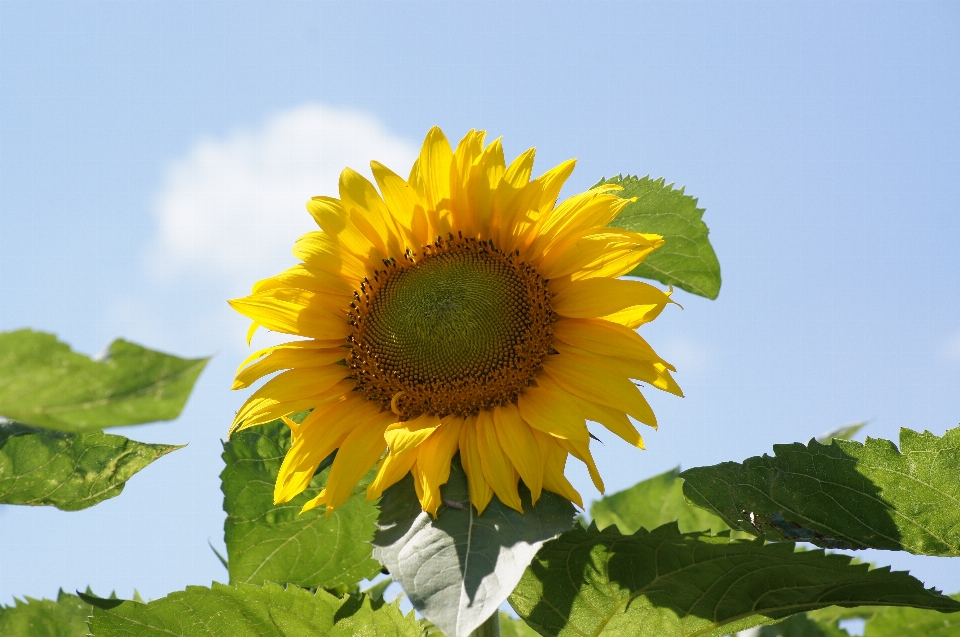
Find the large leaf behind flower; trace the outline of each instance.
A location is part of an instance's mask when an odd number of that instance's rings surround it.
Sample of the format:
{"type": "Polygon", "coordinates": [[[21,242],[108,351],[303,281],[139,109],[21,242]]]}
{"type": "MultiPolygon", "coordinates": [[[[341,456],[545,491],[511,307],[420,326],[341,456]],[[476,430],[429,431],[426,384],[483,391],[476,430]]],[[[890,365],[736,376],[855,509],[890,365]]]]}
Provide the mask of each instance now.
{"type": "Polygon", "coordinates": [[[94,610],[90,628],[95,637],[315,637],[321,635],[328,637],[350,637],[356,635],[367,635],[379,637],[420,637],[422,631],[412,615],[404,617],[397,606],[374,604],[367,597],[352,597],[338,598],[321,589],[316,594],[293,586],[284,589],[274,584],[259,587],[250,585],[228,586],[215,583],[211,588],[193,586],[146,604],[131,601],[109,600],[93,600],[94,610]]]}
{"type": "Polygon", "coordinates": [[[410,475],[383,493],[374,554],[388,569],[394,581],[400,583],[413,606],[448,637],[465,637],[496,611],[510,593],[543,542],[570,528],[573,523],[573,508],[569,501],[545,490],[536,507],[532,507],[529,493],[521,483],[520,492],[524,515],[506,506],[495,497],[480,517],[470,502],[466,477],[457,455],[453,460],[449,482],[440,489],[445,504],[440,507],[436,520],[422,510],[410,475]]]}
{"type": "Polygon", "coordinates": [[[826,548],[872,548],[907,551],[918,554],[960,557],[960,427],[939,436],[930,433],[901,429],[900,450],[888,440],[867,438],[866,443],[838,440],[827,446],[818,442],[774,446],[775,456],[753,457],[740,464],[731,462],[683,471],[684,493],[694,503],[721,516],[730,526],[773,540],[807,541],[826,548]]]}
{"type": "Polygon", "coordinates": [[[629,275],[658,281],[710,299],[717,299],[721,284],[720,265],[708,238],[709,231],[702,219],[704,209],[698,208],[696,199],[684,193],[684,188],[676,189],[662,178],[654,180],[649,177],[619,176],[601,180],[598,184],[614,184],[624,187],[618,194],[624,198],[638,198],[622,211],[610,226],[637,232],[660,234],[665,238],[665,244],[653,252],[638,266],[629,275]]]}
{"type": "Polygon", "coordinates": [[[290,444],[290,430],[280,420],[234,434],[224,445],[223,457],[226,464],[221,476],[226,514],[225,534],[231,583],[259,584],[269,581],[311,588],[320,586],[330,588],[349,586],[364,578],[374,577],[380,570],[380,565],[371,558],[371,541],[376,528],[377,506],[365,501],[365,487],[370,477],[365,478],[346,502],[328,517],[323,506],[300,515],[303,504],[317,495],[326,483],[329,467],[316,474],[307,490],[289,502],[274,506],[273,501],[274,486],[279,469],[290,444]]]}
{"type": "Polygon", "coordinates": [[[27,598],[23,601],[17,599],[12,607],[0,607],[0,635],[7,637],[86,637],[89,633],[86,620],[92,615],[92,606],[76,596],[66,593],[61,590],[56,601],[44,599],[40,600],[27,598]]]}
{"type": "Polygon", "coordinates": [[[0,415],[29,425],[74,432],[88,431],[109,427],[170,420],[178,416],[208,359],[185,359],[151,350],[123,340],[113,341],[104,360],[93,360],[72,350],[53,335],[24,329],[0,334],[0,415]]]}
{"type": "Polygon", "coordinates": [[[850,556],[825,554],[821,551],[794,552],[792,544],[768,544],[695,534],[681,534],[674,524],[624,537],[612,527],[600,532],[595,525],[588,529],[575,529],[544,545],[510,598],[512,607],[544,636],[641,637],[716,637],[771,622],[796,613],[832,605],[867,605],[912,606],[951,612],[960,610],[960,603],[927,588],[906,573],[850,564],[850,556]]]}
{"type": "Polygon", "coordinates": [[[170,445],[141,443],[121,436],[96,432],[74,434],[54,431],[9,422],[0,424],[0,504],[47,505],[70,511],[85,509],[120,494],[127,480],[150,463],[181,447],[170,445]]]}
{"type": "Polygon", "coordinates": [[[631,534],[642,528],[656,528],[673,521],[677,522],[681,532],[708,531],[715,533],[731,529],[722,519],[703,509],[687,503],[683,495],[683,481],[679,476],[679,469],[674,469],[643,481],[627,489],[604,497],[594,502],[590,508],[591,517],[601,529],[615,524],[622,534],[631,534]]]}

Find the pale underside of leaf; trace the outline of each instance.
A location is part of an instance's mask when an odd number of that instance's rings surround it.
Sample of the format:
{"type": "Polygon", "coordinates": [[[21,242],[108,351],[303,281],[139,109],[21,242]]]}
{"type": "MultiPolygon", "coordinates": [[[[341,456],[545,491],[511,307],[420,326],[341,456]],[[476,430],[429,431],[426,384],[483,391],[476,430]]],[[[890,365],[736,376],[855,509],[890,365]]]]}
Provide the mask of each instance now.
{"type": "Polygon", "coordinates": [[[449,637],[465,637],[496,611],[509,594],[542,543],[572,526],[574,510],[570,502],[555,494],[544,491],[535,508],[531,505],[529,493],[521,483],[520,489],[524,515],[506,506],[495,497],[481,516],[470,503],[466,478],[457,456],[453,461],[449,482],[440,490],[443,501],[436,520],[421,510],[410,475],[385,492],[381,502],[380,528],[374,540],[374,556],[386,566],[394,580],[400,583],[414,607],[449,637]]]}

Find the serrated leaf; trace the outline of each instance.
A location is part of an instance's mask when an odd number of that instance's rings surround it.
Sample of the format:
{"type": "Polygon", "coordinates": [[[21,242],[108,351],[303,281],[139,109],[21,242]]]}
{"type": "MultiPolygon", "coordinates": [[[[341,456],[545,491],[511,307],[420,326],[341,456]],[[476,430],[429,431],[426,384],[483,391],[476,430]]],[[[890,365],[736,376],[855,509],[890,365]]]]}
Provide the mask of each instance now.
{"type": "Polygon", "coordinates": [[[947,431],[943,437],[901,428],[901,451],[890,441],[868,438],[865,443],[837,440],[827,446],[812,440],[808,444],[774,445],[775,456],[752,457],[741,464],[730,462],[683,471],[685,496],[695,504],[720,515],[731,526],[771,540],[807,541],[826,548],[905,550],[916,554],[960,556],[960,428],[947,431]]]}
{"type": "Polygon", "coordinates": [[[224,446],[223,458],[226,464],[221,476],[226,514],[225,535],[231,583],[261,584],[267,581],[293,584],[307,588],[352,586],[361,579],[375,577],[380,571],[380,564],[372,559],[370,542],[376,529],[377,505],[365,500],[365,488],[370,476],[361,481],[350,498],[327,518],[323,506],[300,515],[301,506],[317,495],[326,483],[329,467],[317,473],[305,491],[287,503],[274,506],[273,495],[277,474],[290,444],[289,429],[280,420],[237,433],[224,446]]]}
{"type": "Polygon", "coordinates": [[[674,469],[643,481],[625,490],[604,497],[594,502],[590,509],[591,517],[601,529],[615,524],[622,534],[631,534],[642,528],[655,528],[676,520],[681,532],[710,531],[715,533],[731,529],[722,519],[703,509],[687,503],[683,495],[683,482],[679,476],[679,469],[674,469]]]}
{"type": "Polygon", "coordinates": [[[73,434],[32,427],[16,423],[0,423],[0,503],[37,506],[46,505],[69,511],[82,510],[120,494],[126,482],[136,473],[157,459],[181,447],[172,445],[141,443],[121,436],[97,432],[73,434]]]}
{"type": "Polygon", "coordinates": [[[404,617],[396,605],[375,605],[367,598],[348,597],[340,599],[320,589],[316,594],[293,586],[284,589],[272,583],[262,587],[248,585],[230,586],[214,583],[211,588],[193,586],[146,604],[131,601],[95,603],[90,632],[97,637],[346,637],[356,635],[375,635],[379,637],[420,637],[421,631],[412,615],[404,617]]]}
{"type": "Polygon", "coordinates": [[[12,637],[86,637],[88,633],[87,620],[92,613],[92,607],[77,596],[66,593],[61,590],[56,601],[43,599],[39,600],[27,597],[24,601],[14,599],[14,607],[0,607],[0,635],[12,637]]]}
{"type": "Polygon", "coordinates": [[[906,605],[946,611],[960,610],[960,603],[924,587],[922,583],[905,573],[850,564],[849,556],[825,554],[821,551],[794,551],[792,543],[763,544],[756,541],[734,541],[702,534],[681,534],[674,523],[649,532],[643,529],[631,536],[623,536],[612,527],[600,532],[595,525],[586,530],[575,529],[544,545],[510,598],[511,606],[536,630],[545,636],[642,637],[717,637],[771,622],[796,613],[832,605],[906,605]]]}
{"type": "MultiPolygon", "coordinates": [[[[945,614],[910,608],[883,608],[866,622],[864,637],[898,637],[911,636],[934,637],[960,637],[960,613],[945,614]]],[[[960,599],[960,595],[954,595],[955,599],[960,599]]]]}
{"type": "Polygon", "coordinates": [[[81,432],[116,426],[171,420],[178,417],[197,379],[209,359],[185,359],[151,350],[123,340],[116,340],[110,346],[105,360],[94,360],[74,352],[53,335],[26,330],[0,333],[0,415],[30,425],[72,432],[81,432]]]}
{"type": "Polygon", "coordinates": [[[543,542],[570,528],[573,523],[573,506],[561,496],[544,491],[535,508],[531,504],[529,492],[520,484],[524,515],[506,506],[495,497],[481,516],[470,503],[466,477],[458,457],[454,456],[448,483],[441,488],[442,499],[456,506],[441,505],[436,520],[422,510],[410,475],[386,491],[382,498],[374,556],[387,567],[393,579],[401,585],[413,606],[448,637],[466,637],[496,611],[510,593],[543,542]]]}
{"type": "Polygon", "coordinates": [[[675,189],[673,184],[666,184],[664,179],[618,175],[608,179],[604,178],[597,184],[616,184],[624,188],[616,194],[624,198],[638,198],[622,211],[610,226],[637,232],[660,234],[665,238],[665,244],[653,252],[629,275],[658,281],[710,299],[717,299],[721,285],[720,265],[708,238],[709,231],[702,219],[704,209],[698,208],[696,199],[684,193],[684,188],[675,189]]]}
{"type": "Polygon", "coordinates": [[[813,620],[806,612],[789,617],[783,621],[774,625],[761,627],[756,637],[849,637],[849,633],[836,625],[813,620]]]}

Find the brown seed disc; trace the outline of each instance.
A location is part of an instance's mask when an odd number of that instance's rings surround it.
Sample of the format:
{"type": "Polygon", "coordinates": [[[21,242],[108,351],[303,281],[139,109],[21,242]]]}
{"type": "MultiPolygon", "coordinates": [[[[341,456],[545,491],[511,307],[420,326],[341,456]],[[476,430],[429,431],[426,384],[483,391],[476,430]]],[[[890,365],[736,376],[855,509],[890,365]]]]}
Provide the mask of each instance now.
{"type": "Polygon", "coordinates": [[[427,413],[440,416],[469,414],[513,401],[541,369],[544,357],[550,352],[556,316],[551,307],[547,283],[534,268],[495,248],[490,242],[450,237],[424,249],[420,258],[388,263],[372,280],[364,282],[351,307],[352,332],[349,339],[353,347],[349,363],[360,392],[406,420],[427,413]]]}

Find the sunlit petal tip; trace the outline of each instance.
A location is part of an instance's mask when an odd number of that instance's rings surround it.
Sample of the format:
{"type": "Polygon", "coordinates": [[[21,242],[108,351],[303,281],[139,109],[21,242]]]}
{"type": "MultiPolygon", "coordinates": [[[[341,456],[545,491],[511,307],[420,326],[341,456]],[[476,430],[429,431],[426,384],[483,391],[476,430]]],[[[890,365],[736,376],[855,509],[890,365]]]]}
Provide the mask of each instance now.
{"type": "Polygon", "coordinates": [[[281,419],[288,427],[292,432],[296,432],[296,431],[299,426],[299,424],[295,422],[287,416],[282,416],[281,419]]]}

